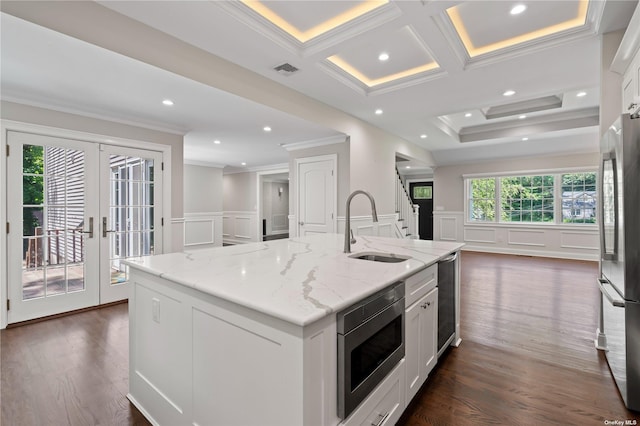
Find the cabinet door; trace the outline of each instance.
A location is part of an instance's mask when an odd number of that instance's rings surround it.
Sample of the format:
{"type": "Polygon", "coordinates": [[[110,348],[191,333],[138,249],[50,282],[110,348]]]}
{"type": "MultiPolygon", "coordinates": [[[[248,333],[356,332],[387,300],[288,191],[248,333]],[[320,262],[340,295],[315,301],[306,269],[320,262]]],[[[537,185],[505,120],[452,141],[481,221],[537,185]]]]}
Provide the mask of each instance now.
{"type": "Polygon", "coordinates": [[[405,366],[407,390],[406,399],[407,404],[411,401],[426,378],[422,368],[421,367],[422,363],[420,353],[422,345],[421,339],[422,331],[422,311],[421,304],[425,301],[427,296],[425,295],[408,308],[405,313],[405,366]]]}
{"type": "Polygon", "coordinates": [[[408,308],[405,313],[405,354],[407,393],[407,404],[411,401],[437,362],[437,287],[408,308]]]}
{"type": "Polygon", "coordinates": [[[421,370],[422,368],[426,377],[437,363],[437,341],[438,319],[438,289],[436,288],[424,297],[420,304],[422,329],[421,338],[421,370]]]}

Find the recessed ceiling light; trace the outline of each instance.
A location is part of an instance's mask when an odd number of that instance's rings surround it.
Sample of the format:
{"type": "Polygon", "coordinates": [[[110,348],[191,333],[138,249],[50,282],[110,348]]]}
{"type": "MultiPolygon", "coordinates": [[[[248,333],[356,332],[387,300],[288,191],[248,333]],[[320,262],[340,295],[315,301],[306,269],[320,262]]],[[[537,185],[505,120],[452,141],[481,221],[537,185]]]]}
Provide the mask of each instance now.
{"type": "Polygon", "coordinates": [[[472,113],[467,113],[466,112],[465,117],[467,117],[467,118],[472,116],[472,113]]]}
{"type": "Polygon", "coordinates": [[[503,93],[503,96],[511,96],[515,94],[515,91],[511,90],[508,90],[503,93]]]}
{"type": "Polygon", "coordinates": [[[410,169],[412,167],[410,166],[405,166],[406,169],[410,169]]]}
{"type": "Polygon", "coordinates": [[[222,142],[219,140],[214,140],[213,143],[215,144],[219,144],[222,142]]]}
{"type": "Polygon", "coordinates": [[[530,139],[528,137],[524,137],[523,136],[522,141],[526,141],[530,139]]]}
{"type": "Polygon", "coordinates": [[[583,91],[579,92],[575,95],[578,97],[582,97],[586,96],[587,93],[583,91]]]}
{"type": "Polygon", "coordinates": [[[522,4],[518,4],[511,9],[510,12],[511,15],[517,15],[523,12],[527,9],[527,6],[522,4]]]}
{"type": "Polygon", "coordinates": [[[379,60],[382,61],[387,61],[389,59],[389,55],[390,54],[382,52],[378,57],[379,60]]]}
{"type": "Polygon", "coordinates": [[[528,116],[524,115],[521,115],[517,118],[522,119],[524,119],[528,116]]]}
{"type": "Polygon", "coordinates": [[[421,134],[420,137],[422,139],[426,139],[428,136],[425,134],[421,134]]]}
{"type": "Polygon", "coordinates": [[[174,104],[174,102],[169,99],[166,99],[162,101],[163,105],[168,106],[173,106],[174,104]]]}
{"type": "Polygon", "coordinates": [[[263,127],[263,130],[266,132],[270,132],[272,130],[271,127],[267,126],[263,127]]]}
{"type": "Polygon", "coordinates": [[[242,166],[246,166],[246,162],[242,162],[241,164],[242,166]]]}
{"type": "Polygon", "coordinates": [[[380,115],[383,114],[383,110],[381,109],[376,109],[375,112],[376,115],[380,115]]]}

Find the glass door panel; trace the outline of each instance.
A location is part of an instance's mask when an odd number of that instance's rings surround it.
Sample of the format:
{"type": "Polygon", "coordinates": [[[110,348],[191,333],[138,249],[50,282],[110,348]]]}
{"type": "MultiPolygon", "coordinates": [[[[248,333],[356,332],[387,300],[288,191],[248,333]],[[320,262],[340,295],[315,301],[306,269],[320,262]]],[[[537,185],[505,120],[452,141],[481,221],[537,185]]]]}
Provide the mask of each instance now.
{"type": "Polygon", "coordinates": [[[159,152],[123,148],[112,146],[104,146],[101,154],[102,198],[102,233],[103,237],[101,255],[104,260],[101,276],[101,303],[128,298],[128,269],[123,261],[130,258],[161,253],[161,247],[156,246],[155,241],[162,241],[161,235],[162,229],[155,226],[161,216],[161,201],[162,173],[155,173],[155,168],[161,166],[162,156],[159,152]]]}
{"type": "Polygon", "coordinates": [[[8,160],[8,218],[12,227],[8,240],[9,249],[8,264],[10,301],[9,322],[17,322],[94,305],[98,303],[97,268],[97,239],[90,240],[88,224],[97,213],[97,180],[87,175],[87,171],[97,166],[97,148],[82,142],[14,132],[9,132],[8,142],[11,147],[11,154],[8,160]],[[93,273],[94,277],[93,287],[88,283],[93,273]]]}

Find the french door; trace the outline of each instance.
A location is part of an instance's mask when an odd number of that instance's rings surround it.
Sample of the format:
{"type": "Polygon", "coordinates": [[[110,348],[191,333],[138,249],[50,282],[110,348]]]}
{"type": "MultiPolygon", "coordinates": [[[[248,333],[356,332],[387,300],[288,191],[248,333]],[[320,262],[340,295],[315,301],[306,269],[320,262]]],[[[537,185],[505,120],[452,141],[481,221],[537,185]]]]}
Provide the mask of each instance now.
{"type": "Polygon", "coordinates": [[[161,195],[162,177],[154,168],[162,162],[160,153],[19,132],[9,132],[7,141],[11,151],[7,161],[7,216],[10,227],[7,243],[8,289],[9,306],[8,322],[13,323],[97,305],[127,298],[128,271],[122,259],[161,252],[161,227],[154,227],[161,215],[161,195]]]}
{"type": "Polygon", "coordinates": [[[128,298],[128,268],[122,261],[128,258],[162,253],[161,199],[162,173],[155,173],[161,169],[162,153],[107,145],[102,145],[100,155],[100,192],[101,196],[100,213],[100,303],[107,303],[128,298]]]}

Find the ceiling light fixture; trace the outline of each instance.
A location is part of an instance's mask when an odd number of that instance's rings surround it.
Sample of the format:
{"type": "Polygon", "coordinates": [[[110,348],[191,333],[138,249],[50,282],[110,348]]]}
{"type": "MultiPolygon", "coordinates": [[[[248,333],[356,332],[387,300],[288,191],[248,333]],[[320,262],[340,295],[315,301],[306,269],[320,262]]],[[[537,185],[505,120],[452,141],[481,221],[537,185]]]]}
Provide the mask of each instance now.
{"type": "Polygon", "coordinates": [[[173,106],[174,104],[174,102],[169,99],[166,99],[162,101],[162,104],[166,106],[173,106]]]}
{"type": "Polygon", "coordinates": [[[428,136],[425,134],[421,134],[420,137],[422,139],[426,139],[428,136]]]}
{"type": "Polygon", "coordinates": [[[467,117],[467,118],[472,116],[472,113],[467,113],[466,112],[465,117],[467,117]]]}
{"type": "Polygon", "coordinates": [[[527,6],[522,4],[518,4],[511,9],[510,12],[511,15],[517,15],[523,13],[527,8],[527,6]]]}
{"type": "Polygon", "coordinates": [[[517,118],[522,119],[524,119],[528,116],[524,115],[521,115],[517,118]]]}
{"type": "Polygon", "coordinates": [[[375,112],[376,115],[380,115],[383,114],[383,110],[381,109],[376,109],[375,112]]]}
{"type": "Polygon", "coordinates": [[[264,129],[263,130],[266,132],[271,132],[272,129],[270,128],[272,127],[266,126],[262,128],[264,129]]]}
{"type": "Polygon", "coordinates": [[[213,143],[215,144],[219,144],[222,142],[219,140],[214,140],[213,143]]]}
{"type": "Polygon", "coordinates": [[[514,95],[516,92],[512,90],[508,90],[503,93],[503,96],[508,96],[506,97],[514,95]]]}
{"type": "Polygon", "coordinates": [[[522,141],[526,141],[530,139],[528,137],[524,137],[523,136],[522,141]]]}
{"type": "Polygon", "coordinates": [[[246,162],[242,162],[241,164],[242,166],[246,166],[246,162]]]}
{"type": "Polygon", "coordinates": [[[587,95],[587,93],[583,91],[579,92],[575,95],[578,97],[583,97],[587,95]]]}
{"type": "Polygon", "coordinates": [[[410,169],[412,167],[410,166],[405,166],[406,169],[410,169]]]}
{"type": "Polygon", "coordinates": [[[382,61],[387,61],[389,58],[389,54],[382,52],[378,57],[379,60],[382,61]]]}

